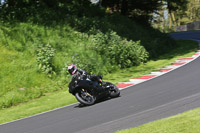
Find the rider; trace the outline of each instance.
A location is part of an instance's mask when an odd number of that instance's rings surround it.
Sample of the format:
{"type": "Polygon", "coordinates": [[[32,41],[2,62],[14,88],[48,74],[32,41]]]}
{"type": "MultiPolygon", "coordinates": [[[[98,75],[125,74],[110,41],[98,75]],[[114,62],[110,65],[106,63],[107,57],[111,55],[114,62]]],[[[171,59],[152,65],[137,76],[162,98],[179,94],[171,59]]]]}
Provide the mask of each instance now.
{"type": "Polygon", "coordinates": [[[96,74],[88,75],[88,74],[85,70],[81,69],[77,69],[76,65],[72,64],[71,63],[68,67],[68,71],[73,77],[72,78],[77,75],[81,75],[87,77],[93,81],[98,81],[99,85],[100,85],[98,89],[97,87],[97,91],[103,91],[104,90],[102,86],[102,77],[100,76],[94,75],[96,74]]]}

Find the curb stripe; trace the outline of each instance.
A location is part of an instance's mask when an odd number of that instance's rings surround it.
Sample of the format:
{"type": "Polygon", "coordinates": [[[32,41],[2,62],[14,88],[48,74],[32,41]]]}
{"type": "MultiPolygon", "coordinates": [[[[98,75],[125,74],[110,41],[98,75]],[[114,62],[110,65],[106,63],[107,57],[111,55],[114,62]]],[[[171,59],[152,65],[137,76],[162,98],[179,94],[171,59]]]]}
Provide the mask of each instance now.
{"type": "Polygon", "coordinates": [[[118,83],[118,85],[117,86],[121,89],[119,90],[125,89],[134,85],[139,84],[148,80],[158,77],[162,75],[178,68],[185,65],[190,62],[194,60],[200,56],[200,50],[199,50],[193,55],[191,56],[193,57],[189,57],[179,58],[176,62],[172,63],[170,63],[172,64],[165,67],[167,68],[163,68],[157,71],[150,72],[153,74],[149,75],[143,75],[139,78],[128,79],[131,81],[129,82],[124,82],[118,83]],[[133,83],[133,85],[132,85],[129,83],[133,83]]]}

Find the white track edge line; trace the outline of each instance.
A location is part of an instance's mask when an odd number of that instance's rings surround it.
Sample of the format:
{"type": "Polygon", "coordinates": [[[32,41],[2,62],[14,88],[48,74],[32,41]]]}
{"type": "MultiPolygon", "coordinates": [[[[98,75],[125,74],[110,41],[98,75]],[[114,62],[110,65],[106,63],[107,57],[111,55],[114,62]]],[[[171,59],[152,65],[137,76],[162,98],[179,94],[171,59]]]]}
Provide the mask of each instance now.
{"type": "Polygon", "coordinates": [[[44,114],[55,111],[61,109],[74,105],[78,104],[80,102],[76,102],[78,103],[75,103],[65,106],[53,109],[54,110],[50,110],[43,112],[30,116],[23,118],[22,118],[8,122],[0,124],[0,126],[4,125],[15,122],[26,119],[30,118],[44,114]]]}

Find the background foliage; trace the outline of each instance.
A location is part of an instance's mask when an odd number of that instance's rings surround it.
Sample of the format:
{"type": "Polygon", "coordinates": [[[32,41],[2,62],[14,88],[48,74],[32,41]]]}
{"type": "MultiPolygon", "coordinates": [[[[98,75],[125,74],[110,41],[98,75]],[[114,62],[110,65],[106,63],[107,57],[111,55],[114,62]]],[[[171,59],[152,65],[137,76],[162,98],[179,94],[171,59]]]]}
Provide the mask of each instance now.
{"type": "Polygon", "coordinates": [[[198,0],[178,0],[180,1],[174,0],[165,0],[161,3],[163,3],[158,11],[158,14],[154,20],[152,24],[154,25],[154,27],[158,28],[162,31],[166,32],[173,31],[175,30],[176,26],[184,25],[184,24],[196,21],[200,21],[200,1],[198,0]]]}

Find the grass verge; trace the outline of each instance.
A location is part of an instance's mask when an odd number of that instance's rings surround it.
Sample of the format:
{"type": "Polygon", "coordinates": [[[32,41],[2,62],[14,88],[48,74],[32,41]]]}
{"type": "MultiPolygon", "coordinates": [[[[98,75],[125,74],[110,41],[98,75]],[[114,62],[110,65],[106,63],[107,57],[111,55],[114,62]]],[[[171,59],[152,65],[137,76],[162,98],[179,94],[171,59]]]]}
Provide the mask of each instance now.
{"type": "MultiPolygon", "coordinates": [[[[46,111],[56,108],[64,106],[77,102],[75,98],[65,90],[61,90],[53,93],[47,94],[44,96],[40,98],[32,100],[26,103],[21,104],[17,106],[14,106],[0,110],[0,123],[3,123],[22,118],[46,111]]],[[[132,67],[127,69],[119,70],[118,71],[104,76],[104,80],[107,81],[115,83],[127,81],[131,78],[135,78],[140,76],[141,75],[148,74],[152,71],[157,70],[164,67],[164,66],[168,65],[173,62],[179,58],[186,57],[191,57],[197,50],[197,43],[193,41],[177,41],[180,46],[169,53],[162,56],[157,60],[152,60],[146,63],[136,67],[132,67]]]]}
{"type": "Polygon", "coordinates": [[[134,128],[129,129],[116,132],[117,133],[199,133],[200,129],[200,108],[185,112],[181,114],[166,118],[160,120],[145,124],[141,126],[134,128]]]}

